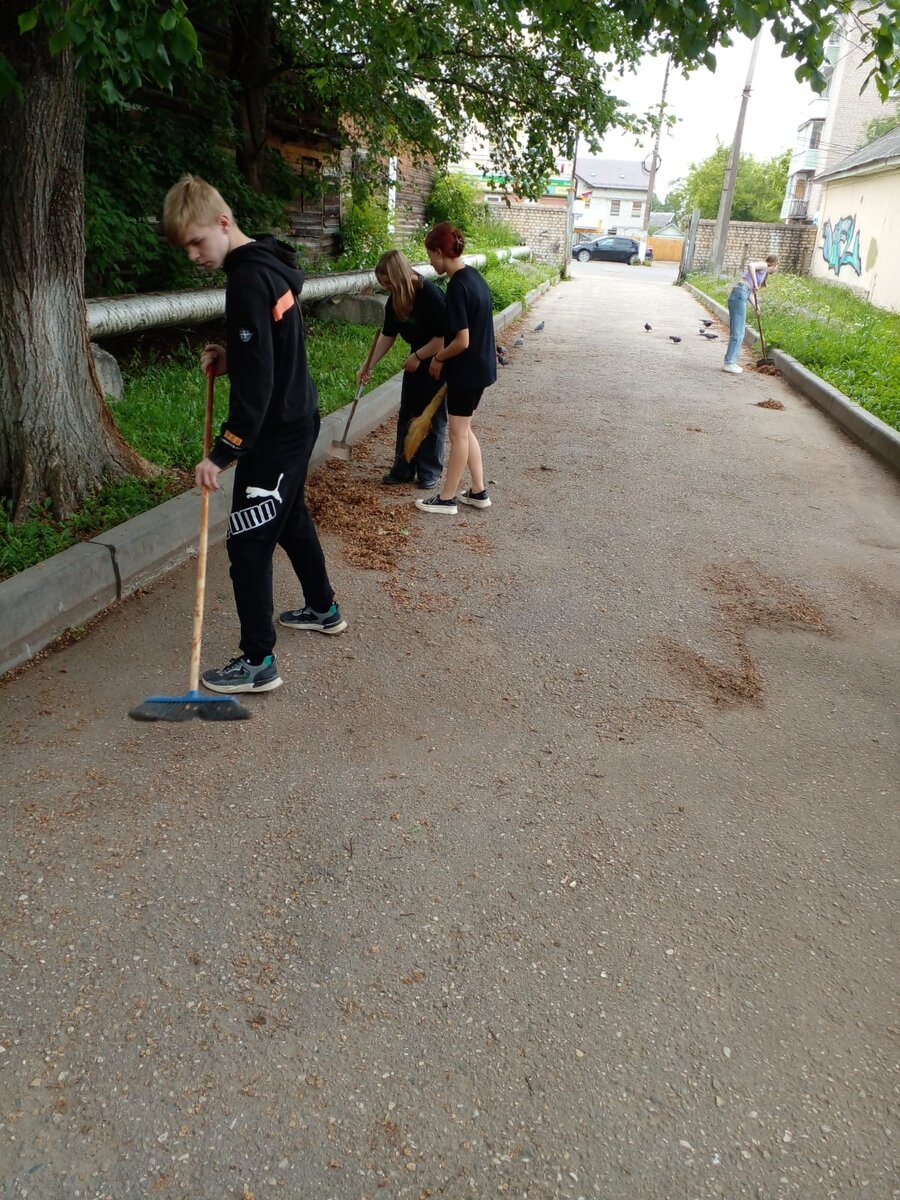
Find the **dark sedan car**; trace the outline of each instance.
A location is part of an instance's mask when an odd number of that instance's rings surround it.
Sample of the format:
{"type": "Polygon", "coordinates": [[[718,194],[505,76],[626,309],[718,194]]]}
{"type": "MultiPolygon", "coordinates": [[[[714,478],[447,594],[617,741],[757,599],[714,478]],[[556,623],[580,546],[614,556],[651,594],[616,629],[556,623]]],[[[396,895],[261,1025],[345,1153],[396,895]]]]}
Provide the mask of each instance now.
{"type": "MultiPolygon", "coordinates": [[[[582,263],[592,260],[613,261],[628,263],[639,254],[639,243],[632,238],[617,236],[602,236],[574,246],[572,252],[573,257],[582,263]]],[[[646,258],[652,261],[652,249],[648,246],[646,250],[646,258]]]]}

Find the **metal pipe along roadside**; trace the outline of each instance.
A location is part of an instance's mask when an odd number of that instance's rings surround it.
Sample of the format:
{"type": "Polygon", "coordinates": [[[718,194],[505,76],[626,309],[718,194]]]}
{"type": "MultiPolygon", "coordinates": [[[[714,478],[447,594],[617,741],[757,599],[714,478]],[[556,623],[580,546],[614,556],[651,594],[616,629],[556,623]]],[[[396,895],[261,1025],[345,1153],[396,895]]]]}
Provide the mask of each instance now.
{"type": "MultiPolygon", "coordinates": [[[[101,338],[158,327],[186,323],[202,323],[223,317],[225,309],[225,289],[201,289],[171,293],[149,294],[90,300],[86,303],[90,338],[101,338]]],[[[373,270],[308,277],[302,290],[302,301],[308,302],[326,299],[338,295],[359,292],[377,285],[373,270]]],[[[525,245],[496,251],[497,258],[506,259],[531,257],[531,249],[525,245]]],[[[485,254],[464,255],[464,262],[475,267],[483,266],[488,260],[485,254]]],[[[436,274],[429,264],[417,264],[414,269],[424,277],[432,277],[436,274]]]]}

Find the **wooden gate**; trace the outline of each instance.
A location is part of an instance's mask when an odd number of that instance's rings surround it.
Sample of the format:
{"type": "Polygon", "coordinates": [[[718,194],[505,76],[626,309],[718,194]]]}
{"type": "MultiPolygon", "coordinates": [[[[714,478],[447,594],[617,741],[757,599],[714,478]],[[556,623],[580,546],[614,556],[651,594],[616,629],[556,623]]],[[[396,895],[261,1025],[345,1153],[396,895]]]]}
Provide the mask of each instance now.
{"type": "Polygon", "coordinates": [[[680,262],[684,238],[650,236],[647,243],[653,250],[654,261],[663,261],[680,262]]]}

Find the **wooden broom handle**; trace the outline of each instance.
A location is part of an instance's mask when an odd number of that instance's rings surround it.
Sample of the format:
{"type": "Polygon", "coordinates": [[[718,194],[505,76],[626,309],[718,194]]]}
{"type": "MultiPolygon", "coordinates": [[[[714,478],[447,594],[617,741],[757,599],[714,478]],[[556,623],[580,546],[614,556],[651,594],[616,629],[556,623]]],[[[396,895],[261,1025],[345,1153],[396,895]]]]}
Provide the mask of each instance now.
{"type": "MultiPolygon", "coordinates": [[[[192,636],[189,678],[189,691],[196,692],[199,688],[199,682],[208,544],[209,504],[209,491],[204,486],[201,490],[201,506],[192,636]]],[[[207,371],[206,404],[203,447],[205,459],[210,454],[214,395],[214,371],[211,366],[207,371]]]]}

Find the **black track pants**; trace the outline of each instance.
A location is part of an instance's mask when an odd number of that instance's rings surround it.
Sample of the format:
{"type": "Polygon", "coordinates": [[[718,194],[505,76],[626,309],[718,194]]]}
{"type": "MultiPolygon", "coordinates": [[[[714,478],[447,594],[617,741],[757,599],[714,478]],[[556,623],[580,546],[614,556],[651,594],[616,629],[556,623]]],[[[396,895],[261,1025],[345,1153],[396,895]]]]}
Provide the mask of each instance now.
{"type": "Polygon", "coordinates": [[[277,544],[285,550],[300,584],[305,604],[322,613],[329,608],[334,599],[319,538],[305,502],[304,492],[310,454],[319,429],[318,416],[306,442],[289,460],[273,467],[268,465],[273,457],[259,448],[236,466],[232,507],[227,536],[230,572],[241,630],[239,647],[246,658],[256,664],[272,652],[276,641],[273,619],[273,555],[277,544]]]}

